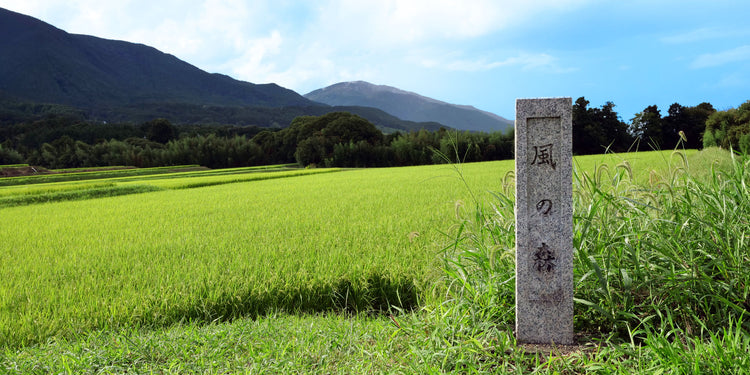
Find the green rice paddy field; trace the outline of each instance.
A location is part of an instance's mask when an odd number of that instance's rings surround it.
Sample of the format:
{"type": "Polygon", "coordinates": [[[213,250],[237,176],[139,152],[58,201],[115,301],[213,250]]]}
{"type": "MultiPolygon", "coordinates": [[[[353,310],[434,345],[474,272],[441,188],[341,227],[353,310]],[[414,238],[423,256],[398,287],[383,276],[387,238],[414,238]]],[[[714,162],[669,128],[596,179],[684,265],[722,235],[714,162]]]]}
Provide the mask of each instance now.
{"type": "MultiPolygon", "coordinates": [[[[46,351],[57,343],[98,339],[122,349],[119,332],[138,332],[125,347],[150,347],[135,341],[181,327],[190,330],[212,330],[201,337],[238,334],[221,323],[257,324],[245,337],[254,337],[263,324],[277,325],[269,329],[275,335],[310,324],[306,334],[318,330],[332,340],[357,331],[362,342],[381,342],[363,332],[377,331],[388,337],[400,312],[416,311],[428,301],[439,303],[444,249],[451,244],[450,232],[466,214],[485,204],[493,193],[512,187],[513,160],[470,164],[373,169],[290,169],[284,166],[262,169],[192,170],[106,175],[114,171],[87,172],[86,177],[58,177],[36,184],[33,177],[0,179],[0,369],[23,371],[18,363],[27,363],[33,371],[75,372],[67,361],[82,357],[46,351]]],[[[644,152],[576,157],[573,168],[604,179],[632,170],[634,180],[650,186],[668,183],[687,162],[692,170],[708,172],[717,156],[689,150],[678,155],[671,152],[644,152]]],[[[191,372],[182,359],[175,363],[167,359],[147,361],[137,372],[191,372]]],[[[385,367],[362,367],[355,372],[389,372],[394,358],[376,358],[383,352],[371,347],[374,364],[383,361],[385,367]]],[[[299,350],[284,346],[277,337],[259,337],[268,351],[299,350]]],[[[334,372],[347,372],[346,352],[333,350],[342,357],[334,360],[334,372]]],[[[100,368],[83,367],[90,372],[120,372],[128,370],[99,364],[100,368]]],[[[219,365],[198,367],[201,372],[232,372],[219,365]]],[[[258,370],[257,363],[246,361],[233,369],[258,370]]],[[[171,336],[159,336],[162,343],[182,340],[171,336]]],[[[325,351],[308,342],[311,352],[325,351]]],[[[287,339],[301,335],[287,332],[287,339]]],[[[332,372],[329,366],[317,371],[332,372]]]]}

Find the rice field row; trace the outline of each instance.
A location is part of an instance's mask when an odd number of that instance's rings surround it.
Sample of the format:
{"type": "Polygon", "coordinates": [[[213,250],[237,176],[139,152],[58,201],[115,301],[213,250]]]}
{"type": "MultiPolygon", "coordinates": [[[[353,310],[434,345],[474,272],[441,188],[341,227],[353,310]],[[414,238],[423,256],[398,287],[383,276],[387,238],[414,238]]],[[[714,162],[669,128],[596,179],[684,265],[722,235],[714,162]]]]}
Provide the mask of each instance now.
{"type": "Polygon", "coordinates": [[[107,168],[91,168],[84,171],[80,171],[76,169],[71,169],[51,170],[50,173],[41,173],[30,175],[12,177],[0,178],[0,187],[9,186],[52,183],[56,182],[79,181],[97,179],[102,179],[125,176],[151,175],[161,173],[166,173],[180,171],[189,171],[203,168],[196,165],[185,165],[183,166],[177,166],[146,168],[136,168],[124,167],[115,169],[107,168]]]}
{"type": "MultiPolygon", "coordinates": [[[[77,168],[52,170],[31,175],[0,178],[0,187],[59,182],[82,181],[97,179],[107,179],[121,177],[140,177],[167,174],[173,175],[194,173],[215,174],[242,173],[264,171],[298,169],[292,164],[245,167],[217,170],[213,170],[196,165],[185,165],[144,168],[122,167],[111,167],[77,168]]],[[[3,166],[11,168],[30,167],[27,165],[3,166]]]]}
{"type": "MultiPolygon", "coordinates": [[[[442,234],[457,221],[456,212],[473,207],[473,196],[502,189],[508,172],[513,170],[513,160],[450,166],[446,165],[362,170],[271,172],[203,175],[135,180],[108,179],[82,186],[152,186],[162,190],[112,197],[0,208],[3,225],[0,229],[0,324],[0,346],[22,347],[56,336],[70,336],[98,329],[163,326],[184,321],[206,322],[267,314],[276,311],[375,311],[395,306],[414,308],[441,272],[439,256],[448,239],[442,234]]],[[[673,163],[669,152],[628,154],[627,159],[633,170],[647,170],[637,179],[662,175],[645,167],[673,163]]],[[[624,160],[622,155],[577,158],[578,165],[587,170],[600,163],[618,164],[624,160]]]]}
{"type": "Polygon", "coordinates": [[[237,169],[214,170],[187,172],[161,173],[147,175],[109,178],[104,180],[96,179],[77,181],[71,181],[26,185],[0,186],[0,208],[13,206],[60,201],[85,199],[132,194],[168,189],[182,189],[239,182],[281,178],[311,174],[335,172],[341,170],[336,168],[322,169],[283,169],[235,168],[237,169]]]}
{"type": "Polygon", "coordinates": [[[3,165],[0,165],[0,169],[5,168],[14,168],[27,167],[30,165],[26,164],[7,164],[3,165]]]}

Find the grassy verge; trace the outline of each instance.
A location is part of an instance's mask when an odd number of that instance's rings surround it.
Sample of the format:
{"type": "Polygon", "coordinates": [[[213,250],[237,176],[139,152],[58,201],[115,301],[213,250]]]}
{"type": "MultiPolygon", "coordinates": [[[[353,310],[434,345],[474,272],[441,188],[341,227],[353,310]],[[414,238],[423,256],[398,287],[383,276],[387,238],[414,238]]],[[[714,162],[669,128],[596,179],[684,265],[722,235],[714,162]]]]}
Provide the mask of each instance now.
{"type": "Polygon", "coordinates": [[[414,319],[406,330],[414,335],[423,334],[427,343],[412,347],[412,353],[424,353],[425,360],[439,358],[441,371],[531,371],[573,373],[592,371],[623,373],[650,373],[667,370],[690,373],[714,372],[737,373],[746,370],[750,328],[747,317],[750,306],[750,274],[744,266],[749,261],[750,217],[750,162],[724,154],[717,164],[712,159],[717,150],[709,150],[692,159],[679,154],[671,168],[640,183],[631,178],[634,174],[626,163],[611,167],[603,163],[590,171],[578,171],[574,181],[575,313],[576,332],[580,335],[578,347],[553,349],[551,353],[518,357],[512,354],[529,348],[516,345],[513,339],[514,313],[514,223],[512,190],[496,192],[491,202],[476,202],[476,207],[452,230],[454,241],[445,250],[445,272],[441,296],[425,307],[425,315],[414,319]],[[717,168],[699,169],[699,177],[693,177],[690,161],[717,168]]]}

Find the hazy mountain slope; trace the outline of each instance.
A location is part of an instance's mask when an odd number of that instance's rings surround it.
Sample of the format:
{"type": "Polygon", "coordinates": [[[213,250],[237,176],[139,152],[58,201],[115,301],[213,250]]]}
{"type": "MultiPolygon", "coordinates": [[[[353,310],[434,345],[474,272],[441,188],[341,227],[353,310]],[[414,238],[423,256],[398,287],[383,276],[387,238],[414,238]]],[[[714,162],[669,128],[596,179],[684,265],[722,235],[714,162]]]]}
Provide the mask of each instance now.
{"type": "Polygon", "coordinates": [[[350,105],[375,107],[402,119],[412,121],[435,121],[457,129],[479,131],[500,131],[512,126],[512,121],[488,112],[479,110],[470,106],[454,105],[388,86],[376,85],[361,81],[354,82],[343,82],[310,92],[304,96],[310,100],[331,105],[338,105],[345,106],[350,105]]]}

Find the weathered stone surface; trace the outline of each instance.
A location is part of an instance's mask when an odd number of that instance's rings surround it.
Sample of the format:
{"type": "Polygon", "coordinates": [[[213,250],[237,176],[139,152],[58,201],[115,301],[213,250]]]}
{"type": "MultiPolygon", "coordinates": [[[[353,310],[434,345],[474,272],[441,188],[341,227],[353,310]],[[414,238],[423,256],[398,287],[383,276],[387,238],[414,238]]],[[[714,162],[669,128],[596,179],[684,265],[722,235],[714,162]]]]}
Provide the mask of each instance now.
{"type": "Polygon", "coordinates": [[[570,345],[574,343],[573,320],[573,263],[572,216],[572,98],[550,98],[546,99],[518,99],[516,103],[516,121],[515,125],[516,147],[515,159],[516,163],[516,335],[518,343],[528,343],[570,345]]]}

